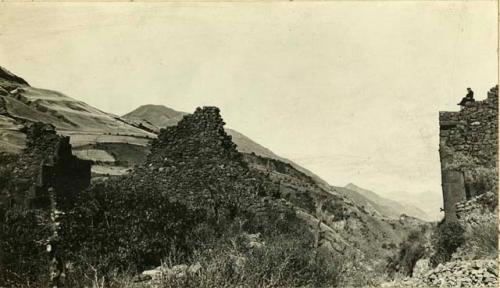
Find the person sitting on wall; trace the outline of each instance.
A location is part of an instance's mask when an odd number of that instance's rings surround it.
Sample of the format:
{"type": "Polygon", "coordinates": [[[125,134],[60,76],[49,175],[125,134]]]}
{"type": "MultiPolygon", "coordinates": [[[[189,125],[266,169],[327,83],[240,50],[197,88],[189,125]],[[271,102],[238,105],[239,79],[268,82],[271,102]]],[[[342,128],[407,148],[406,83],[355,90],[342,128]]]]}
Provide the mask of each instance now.
{"type": "Polygon", "coordinates": [[[462,98],[461,102],[456,105],[465,106],[467,102],[475,102],[474,95],[474,93],[471,88],[467,88],[467,95],[463,98],[462,98]]]}

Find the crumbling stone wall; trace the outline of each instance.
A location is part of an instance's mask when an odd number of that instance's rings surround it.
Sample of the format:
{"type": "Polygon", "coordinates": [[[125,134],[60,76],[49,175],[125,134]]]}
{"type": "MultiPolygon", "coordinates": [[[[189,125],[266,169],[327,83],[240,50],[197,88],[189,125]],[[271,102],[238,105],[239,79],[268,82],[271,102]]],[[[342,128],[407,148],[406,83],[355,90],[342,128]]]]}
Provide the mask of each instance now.
{"type": "Polygon", "coordinates": [[[498,85],[490,89],[486,100],[469,103],[459,112],[440,112],[439,116],[440,128],[440,154],[442,178],[442,185],[445,216],[447,220],[456,220],[456,203],[471,199],[486,192],[492,192],[497,193],[498,169],[498,85]]]}
{"type": "Polygon", "coordinates": [[[49,208],[49,189],[55,191],[62,204],[67,204],[72,197],[90,185],[90,173],[91,161],[79,159],[72,155],[71,145],[69,143],[69,138],[57,135],[54,126],[38,122],[31,124],[23,129],[27,140],[26,147],[20,155],[5,155],[4,159],[12,159],[1,162],[2,167],[10,172],[9,178],[0,191],[0,205],[6,207],[16,205],[20,205],[33,208],[49,208]]]}
{"type": "Polygon", "coordinates": [[[87,160],[82,160],[72,155],[71,146],[69,143],[69,137],[61,137],[57,143],[56,146],[54,155],[46,161],[42,162],[39,176],[39,180],[35,187],[42,191],[47,191],[52,187],[56,193],[59,203],[59,208],[63,210],[63,206],[70,205],[78,194],[90,185],[91,173],[91,161],[87,160]]]}
{"type": "Polygon", "coordinates": [[[276,218],[274,214],[290,213],[290,208],[279,201],[279,184],[273,182],[267,178],[265,174],[251,168],[244,160],[242,153],[238,152],[232,138],[224,130],[224,122],[217,107],[200,107],[192,114],[186,115],[179,121],[177,125],[161,129],[157,139],[153,140],[150,153],[144,165],[137,167],[129,177],[125,177],[124,182],[133,181],[140,185],[146,185],[158,187],[164,187],[165,193],[168,193],[172,202],[179,202],[191,208],[202,208],[211,211],[208,215],[217,219],[230,218],[247,213],[253,214],[257,217],[270,218],[276,218]]]}

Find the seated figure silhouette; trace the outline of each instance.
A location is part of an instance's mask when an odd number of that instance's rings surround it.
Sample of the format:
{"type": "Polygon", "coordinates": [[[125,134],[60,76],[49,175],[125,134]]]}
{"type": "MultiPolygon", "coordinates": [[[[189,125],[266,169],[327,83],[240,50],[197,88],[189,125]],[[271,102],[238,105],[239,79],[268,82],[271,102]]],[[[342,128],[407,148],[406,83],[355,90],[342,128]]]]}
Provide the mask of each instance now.
{"type": "Polygon", "coordinates": [[[471,88],[467,88],[467,95],[463,98],[462,98],[461,102],[456,105],[464,106],[469,102],[475,102],[474,95],[474,93],[471,88]]]}

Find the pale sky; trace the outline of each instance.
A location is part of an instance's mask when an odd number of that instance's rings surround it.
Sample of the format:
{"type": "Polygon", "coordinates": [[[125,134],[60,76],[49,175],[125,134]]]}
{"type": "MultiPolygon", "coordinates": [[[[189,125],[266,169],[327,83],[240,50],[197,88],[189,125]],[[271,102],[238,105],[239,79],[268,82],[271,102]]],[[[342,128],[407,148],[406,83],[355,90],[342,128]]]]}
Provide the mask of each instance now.
{"type": "Polygon", "coordinates": [[[466,94],[465,87],[472,87],[478,99],[486,98],[486,91],[497,83],[497,1],[351,2],[335,2],[211,3],[118,3],[112,4],[0,3],[0,64],[35,86],[59,91],[103,110],[121,115],[143,104],[162,104],[177,110],[192,112],[197,106],[218,105],[228,125],[278,154],[293,160],[314,172],[333,185],[344,185],[350,182],[383,194],[388,191],[408,191],[410,196],[428,190],[441,194],[438,148],[438,110],[458,110],[457,102],[466,94]]]}

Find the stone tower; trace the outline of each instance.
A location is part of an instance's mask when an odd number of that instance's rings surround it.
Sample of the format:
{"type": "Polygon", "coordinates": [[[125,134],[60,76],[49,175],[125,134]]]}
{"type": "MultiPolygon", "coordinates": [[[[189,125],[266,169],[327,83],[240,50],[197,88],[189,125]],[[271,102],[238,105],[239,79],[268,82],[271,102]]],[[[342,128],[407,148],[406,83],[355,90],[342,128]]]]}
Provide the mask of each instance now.
{"type": "Polygon", "coordinates": [[[456,219],[456,203],[467,200],[489,191],[496,193],[498,176],[498,85],[488,91],[487,99],[466,104],[462,110],[457,112],[439,112],[440,134],[440,144],[439,148],[441,165],[442,185],[445,219],[450,222],[456,219]]]}

